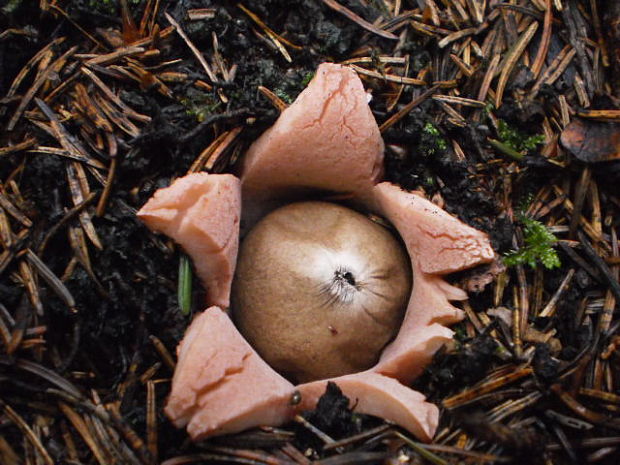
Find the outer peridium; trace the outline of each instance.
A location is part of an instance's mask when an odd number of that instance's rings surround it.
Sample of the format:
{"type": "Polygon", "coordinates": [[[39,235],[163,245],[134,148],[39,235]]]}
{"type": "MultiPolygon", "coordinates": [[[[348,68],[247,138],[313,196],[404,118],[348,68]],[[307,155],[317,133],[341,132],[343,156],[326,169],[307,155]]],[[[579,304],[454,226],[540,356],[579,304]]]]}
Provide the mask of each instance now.
{"type": "Polygon", "coordinates": [[[452,331],[445,327],[462,319],[462,312],[450,304],[449,300],[464,300],[468,295],[442,280],[443,275],[493,261],[494,253],[486,235],[464,224],[416,193],[408,193],[389,183],[377,183],[382,176],[383,144],[378,128],[367,104],[367,96],[357,75],[347,67],[326,63],[319,67],[313,80],[290,107],[283,111],[276,123],[253,144],[246,155],[241,180],[231,175],[191,174],[158,191],[137,215],[152,229],[165,233],[177,241],[191,256],[197,271],[207,290],[207,310],[196,316],[177,351],[179,359],[166,409],[167,414],[178,427],[186,426],[193,439],[234,432],[258,425],[279,425],[289,420],[297,410],[314,408],[328,381],[336,382],[358,412],[379,416],[396,423],[426,442],[434,435],[438,420],[438,407],[424,401],[423,395],[406,387],[427,365],[438,348],[452,338],[452,331]],[[242,197],[244,208],[243,220],[251,224],[269,209],[306,193],[341,193],[355,203],[385,216],[398,230],[411,257],[414,283],[405,318],[396,339],[385,348],[377,365],[368,371],[294,386],[270,368],[244,340],[222,309],[227,309],[238,248],[242,197]],[[301,402],[293,406],[290,400],[296,392],[301,393],[301,402]]]}

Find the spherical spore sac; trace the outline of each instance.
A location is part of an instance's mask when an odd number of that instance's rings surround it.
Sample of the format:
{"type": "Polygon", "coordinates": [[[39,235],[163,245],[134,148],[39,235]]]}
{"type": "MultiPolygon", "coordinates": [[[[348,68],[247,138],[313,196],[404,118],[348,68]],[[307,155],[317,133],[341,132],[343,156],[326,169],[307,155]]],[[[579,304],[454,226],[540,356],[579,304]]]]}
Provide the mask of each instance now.
{"type": "Polygon", "coordinates": [[[240,331],[257,352],[276,370],[295,382],[305,382],[367,370],[376,363],[383,348],[395,335],[399,329],[410,293],[412,281],[410,263],[406,250],[389,230],[355,211],[337,204],[313,201],[294,203],[271,212],[253,228],[242,242],[231,295],[233,316],[240,331]]]}

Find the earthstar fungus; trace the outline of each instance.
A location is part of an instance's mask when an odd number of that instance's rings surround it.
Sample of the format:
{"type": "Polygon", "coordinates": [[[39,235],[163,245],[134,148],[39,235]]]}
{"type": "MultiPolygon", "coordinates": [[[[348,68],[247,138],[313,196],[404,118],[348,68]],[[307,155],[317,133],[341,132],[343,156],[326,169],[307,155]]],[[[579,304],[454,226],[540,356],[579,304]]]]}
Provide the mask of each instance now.
{"type": "Polygon", "coordinates": [[[406,192],[388,182],[381,182],[383,159],[383,143],[361,82],[354,71],[342,65],[321,64],[309,85],[275,123],[248,149],[240,180],[232,175],[196,173],[177,180],[169,187],[158,191],[138,214],[150,229],[168,234],[188,252],[207,291],[207,310],[195,316],[177,350],[178,362],[165,412],[177,427],[186,427],[193,439],[236,432],[259,425],[280,425],[291,419],[298,411],[313,408],[330,380],[336,382],[358,412],[379,416],[398,424],[424,441],[430,441],[438,423],[438,407],[426,402],[423,395],[408,388],[407,384],[420,374],[435,352],[453,336],[446,326],[462,319],[462,312],[450,304],[450,300],[465,300],[466,292],[447,283],[441,276],[492,261],[495,256],[486,235],[464,224],[415,192],[406,192]],[[398,231],[410,256],[413,284],[404,319],[395,339],[385,347],[376,365],[362,372],[294,385],[271,368],[244,339],[227,313],[239,244],[240,220],[248,227],[277,206],[311,195],[316,197],[343,193],[354,206],[384,216],[398,231]],[[295,406],[291,401],[295,393],[301,393],[301,402],[295,406]]]}

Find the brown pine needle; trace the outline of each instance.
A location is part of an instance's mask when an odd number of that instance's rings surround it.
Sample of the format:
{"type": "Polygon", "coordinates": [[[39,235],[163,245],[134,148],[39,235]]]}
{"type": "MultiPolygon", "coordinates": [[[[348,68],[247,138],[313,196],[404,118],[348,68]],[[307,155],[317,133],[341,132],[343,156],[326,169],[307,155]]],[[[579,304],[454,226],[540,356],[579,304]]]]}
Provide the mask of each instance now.
{"type": "Polygon", "coordinates": [[[521,368],[507,374],[485,382],[454,396],[445,399],[442,403],[445,408],[451,409],[472,401],[482,395],[493,391],[502,386],[520,379],[533,373],[532,367],[521,367],[521,368]]]}
{"type": "Polygon", "coordinates": [[[403,118],[415,108],[423,102],[433,94],[439,87],[437,84],[424,92],[419,96],[415,98],[387,120],[381,124],[380,129],[382,133],[391,127],[403,118]]]}
{"type": "Polygon", "coordinates": [[[395,35],[390,32],[383,30],[368,22],[347,8],[341,5],[334,0],[322,0],[328,7],[339,13],[343,15],[363,28],[381,37],[388,39],[394,40],[398,40],[398,36],[395,35]]]}
{"type": "Polygon", "coordinates": [[[189,38],[176,20],[166,11],[164,14],[166,18],[175,29],[192,52],[199,62],[205,71],[212,83],[217,83],[217,78],[211,68],[202,54],[189,38]]]}
{"type": "Polygon", "coordinates": [[[54,461],[37,436],[32,429],[16,411],[10,406],[0,399],[0,408],[7,417],[22,431],[29,442],[41,455],[44,461],[48,465],[54,465],[54,461]]]}
{"type": "Polygon", "coordinates": [[[357,73],[389,82],[392,82],[404,85],[409,85],[426,86],[427,84],[425,81],[418,79],[388,74],[382,74],[378,72],[365,69],[356,65],[350,65],[357,73]]]}
{"type": "Polygon", "coordinates": [[[546,7],[547,9],[545,13],[543,31],[538,51],[532,67],[532,71],[534,78],[538,77],[541,71],[548,53],[549,46],[552,34],[552,26],[553,18],[551,0],[546,0],[546,7]]]}
{"type": "Polygon", "coordinates": [[[107,465],[108,462],[103,452],[91,432],[83,418],[72,408],[63,402],[59,402],[59,408],[64,414],[74,427],[92,452],[100,465],[107,465]]]}
{"type": "Polygon", "coordinates": [[[285,110],[289,105],[277,96],[277,95],[267,88],[263,86],[258,86],[258,90],[274,105],[274,107],[281,111],[285,110]]]}
{"type": "Polygon", "coordinates": [[[497,109],[502,105],[503,94],[509,78],[516,65],[538,28],[538,23],[534,21],[521,36],[506,56],[506,61],[500,75],[496,92],[495,105],[497,109]]]}

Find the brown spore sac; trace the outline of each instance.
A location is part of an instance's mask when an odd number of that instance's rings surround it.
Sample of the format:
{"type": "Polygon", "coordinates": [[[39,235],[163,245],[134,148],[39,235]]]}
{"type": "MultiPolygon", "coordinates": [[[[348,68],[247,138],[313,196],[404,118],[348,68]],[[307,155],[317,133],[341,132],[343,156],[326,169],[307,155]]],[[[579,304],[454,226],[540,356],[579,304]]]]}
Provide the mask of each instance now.
{"type": "Polygon", "coordinates": [[[353,373],[371,368],[377,361],[384,346],[395,336],[400,326],[411,290],[411,266],[406,250],[391,232],[354,210],[329,202],[297,202],[278,209],[268,215],[252,229],[242,242],[231,295],[233,316],[240,331],[256,351],[276,370],[295,382],[305,382],[353,373]]]}

